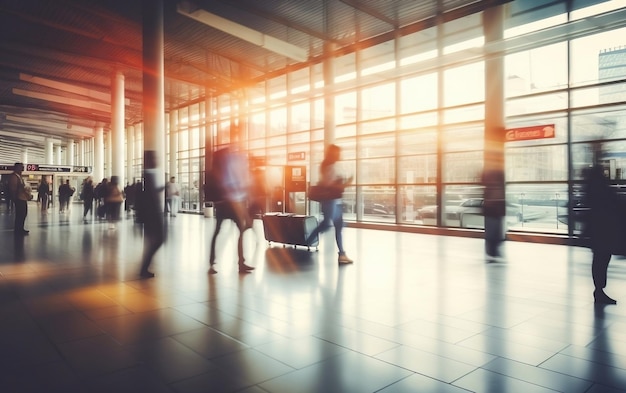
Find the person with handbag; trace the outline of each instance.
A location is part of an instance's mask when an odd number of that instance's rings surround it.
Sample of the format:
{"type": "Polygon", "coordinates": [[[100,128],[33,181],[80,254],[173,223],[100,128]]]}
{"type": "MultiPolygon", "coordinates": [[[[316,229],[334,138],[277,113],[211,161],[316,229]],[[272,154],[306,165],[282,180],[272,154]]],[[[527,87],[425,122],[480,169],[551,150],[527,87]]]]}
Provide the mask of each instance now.
{"type": "Polygon", "coordinates": [[[343,247],[342,229],[344,225],[343,218],[343,211],[341,195],[345,189],[352,183],[352,177],[345,179],[339,175],[335,164],[340,160],[341,152],[341,148],[334,144],[327,146],[324,159],[320,166],[320,180],[317,187],[328,191],[329,199],[324,199],[320,201],[323,215],[323,219],[311,233],[307,239],[307,243],[329,229],[332,223],[335,228],[335,237],[338,249],[338,264],[349,264],[354,262],[348,257],[343,247]]]}

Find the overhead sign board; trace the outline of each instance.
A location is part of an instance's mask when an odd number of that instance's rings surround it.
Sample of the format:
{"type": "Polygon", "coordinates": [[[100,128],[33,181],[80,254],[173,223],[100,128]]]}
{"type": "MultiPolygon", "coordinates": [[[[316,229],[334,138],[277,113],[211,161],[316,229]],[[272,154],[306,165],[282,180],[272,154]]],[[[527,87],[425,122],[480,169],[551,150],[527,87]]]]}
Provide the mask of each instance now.
{"type": "MultiPolygon", "coordinates": [[[[92,166],[77,166],[57,165],[35,164],[24,164],[24,172],[41,172],[64,173],[92,173],[92,166]]],[[[11,164],[0,164],[0,171],[13,171],[15,165],[11,164]]]]}
{"type": "Polygon", "coordinates": [[[38,164],[26,164],[26,168],[25,169],[26,171],[39,172],[70,172],[72,171],[72,167],[68,166],[61,166],[38,164]]]}
{"type": "Polygon", "coordinates": [[[73,166],[72,168],[72,172],[77,173],[91,173],[92,170],[90,166],[73,166]]]}
{"type": "Polygon", "coordinates": [[[305,152],[290,152],[292,153],[288,153],[288,161],[300,161],[305,160],[306,155],[305,152]]]}
{"type": "Polygon", "coordinates": [[[538,139],[555,138],[555,124],[549,124],[547,125],[541,125],[517,128],[507,129],[505,133],[505,141],[509,142],[513,141],[517,141],[538,139]]]}

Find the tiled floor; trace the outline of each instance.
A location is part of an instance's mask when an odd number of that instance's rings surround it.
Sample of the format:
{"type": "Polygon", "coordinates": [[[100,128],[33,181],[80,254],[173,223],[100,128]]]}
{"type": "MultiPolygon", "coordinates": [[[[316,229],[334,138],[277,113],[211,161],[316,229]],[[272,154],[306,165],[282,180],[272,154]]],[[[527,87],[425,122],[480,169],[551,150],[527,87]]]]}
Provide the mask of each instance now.
{"type": "Polygon", "coordinates": [[[0,215],[0,392],[244,392],[248,393],[345,392],[558,392],[575,393],[626,392],[626,260],[615,257],[610,266],[608,293],[619,301],[617,306],[593,307],[589,251],[582,248],[508,241],[505,262],[485,263],[482,240],[474,239],[345,228],[346,249],[356,264],[338,267],[332,231],[323,235],[318,252],[266,244],[259,224],[245,237],[248,262],[257,268],[253,274],[239,275],[236,266],[234,229],[230,224],[219,238],[217,275],[207,275],[208,243],[215,221],[194,214],[168,218],[168,239],[152,266],[157,278],[139,281],[137,274],[142,245],[142,228],[127,218],[112,231],[105,222],[81,223],[79,205],[63,216],[54,209],[42,217],[32,202],[27,227],[32,233],[23,239],[13,237],[11,218],[3,209],[0,215]]]}

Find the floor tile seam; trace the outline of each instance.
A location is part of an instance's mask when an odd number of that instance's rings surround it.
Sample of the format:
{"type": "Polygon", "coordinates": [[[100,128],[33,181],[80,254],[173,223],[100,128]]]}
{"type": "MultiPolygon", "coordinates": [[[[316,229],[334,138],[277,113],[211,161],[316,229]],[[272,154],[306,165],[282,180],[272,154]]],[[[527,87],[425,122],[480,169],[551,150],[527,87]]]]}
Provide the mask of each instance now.
{"type": "MultiPolygon", "coordinates": [[[[391,362],[377,357],[383,353],[389,351],[396,349],[392,348],[371,357],[377,360],[398,368],[408,371],[414,374],[422,375],[428,378],[433,379],[452,386],[453,382],[481,368],[481,367],[473,364],[469,364],[452,358],[439,355],[434,353],[421,350],[420,351],[428,354],[437,356],[442,357],[449,360],[469,366],[473,369],[455,380],[449,382],[435,378],[434,376],[427,375],[401,365],[397,364],[391,362]]],[[[458,388],[459,386],[454,385],[458,388]]]]}
{"type": "Polygon", "coordinates": [[[214,362],[217,368],[225,372],[231,371],[231,368],[223,366],[218,359],[224,358],[230,356],[235,353],[245,351],[251,351],[258,355],[269,358],[290,369],[286,372],[272,377],[264,380],[253,383],[250,381],[245,381],[251,385],[249,386],[259,385],[267,382],[277,378],[280,378],[292,373],[297,372],[306,368],[298,369],[286,363],[281,360],[275,358],[252,347],[243,350],[221,355],[217,357],[208,360],[214,362]]]}
{"type": "MultiPolygon", "coordinates": [[[[556,356],[558,355],[563,356],[581,361],[595,364],[599,366],[619,370],[623,370],[626,376],[626,365],[623,367],[616,366],[613,364],[608,364],[590,359],[582,357],[571,355],[566,353],[562,353],[562,351],[557,352],[553,355],[556,356]]],[[[539,367],[550,359],[546,359],[546,360],[538,365],[539,367]]],[[[601,352],[607,352],[605,351],[597,350],[601,352]]],[[[594,348],[589,348],[592,349],[594,348]]]]}
{"type": "MultiPolygon", "coordinates": [[[[539,336],[527,333],[522,334],[530,336],[543,340],[552,342],[556,345],[563,346],[555,352],[557,353],[567,348],[570,344],[563,342],[557,341],[553,339],[539,336]]],[[[540,349],[544,349],[544,347],[536,346],[532,345],[528,345],[523,342],[515,340],[516,341],[506,340],[508,342],[519,344],[527,346],[531,348],[540,349]]],[[[486,334],[483,332],[478,334],[482,334],[489,339],[497,339],[502,340],[501,336],[495,335],[486,334]]],[[[506,328],[502,330],[507,330],[506,328]]]]}
{"type": "MultiPolygon", "coordinates": [[[[613,365],[613,363],[610,364],[603,362],[593,360],[586,357],[577,356],[572,354],[566,353],[562,353],[566,350],[577,345],[570,344],[565,348],[558,352],[557,354],[564,356],[567,356],[572,358],[581,360],[591,362],[626,371],[626,363],[624,363],[624,367],[617,367],[613,365]]],[[[615,356],[620,357],[626,359],[626,355],[621,354],[591,347],[587,346],[579,346],[580,347],[592,351],[596,352],[600,352],[606,354],[605,356],[615,356]]]]}
{"type": "MultiPolygon", "coordinates": [[[[517,346],[521,346],[546,353],[547,354],[551,354],[549,357],[538,364],[525,363],[519,360],[514,359],[503,356],[497,353],[493,353],[486,351],[484,353],[497,357],[509,360],[516,361],[520,363],[526,364],[537,367],[542,363],[546,361],[558,353],[559,352],[549,351],[544,349],[531,346],[527,345],[523,343],[518,343],[513,341],[503,340],[498,340],[498,341],[512,344],[517,346]]],[[[469,338],[463,340],[457,344],[464,348],[477,350],[467,346],[462,343],[470,339],[469,338]]],[[[491,338],[490,342],[496,338],[491,338]]]]}
{"type": "Polygon", "coordinates": [[[410,370],[407,370],[412,372],[412,374],[406,376],[390,384],[375,391],[374,393],[384,392],[388,388],[407,379],[418,375],[449,386],[465,391],[469,393],[476,393],[472,391],[458,386],[455,386],[450,383],[436,378],[435,377],[424,374],[410,370]]]}
{"type": "MultiPolygon", "coordinates": [[[[513,379],[536,386],[543,389],[547,389],[551,391],[562,393],[572,393],[553,389],[549,387],[541,385],[537,383],[522,379],[521,378],[485,368],[481,366],[477,368],[486,372],[500,375],[504,377],[513,379]]],[[[546,369],[539,366],[534,366],[529,364],[523,363],[523,364],[543,370],[557,373],[567,377],[574,378],[586,382],[590,383],[589,388],[595,382],[573,376],[557,372],[553,370],[546,369]]],[[[462,377],[452,382],[452,384],[462,378],[462,377]]],[[[500,356],[497,358],[506,359],[500,356]]],[[[506,360],[511,360],[510,358],[506,360]]],[[[466,376],[470,374],[469,372],[466,376]]],[[[454,386],[461,387],[456,385],[454,386]]],[[[477,370],[471,371],[473,372],[477,370]]],[[[492,360],[495,361],[496,359],[492,360]]]]}

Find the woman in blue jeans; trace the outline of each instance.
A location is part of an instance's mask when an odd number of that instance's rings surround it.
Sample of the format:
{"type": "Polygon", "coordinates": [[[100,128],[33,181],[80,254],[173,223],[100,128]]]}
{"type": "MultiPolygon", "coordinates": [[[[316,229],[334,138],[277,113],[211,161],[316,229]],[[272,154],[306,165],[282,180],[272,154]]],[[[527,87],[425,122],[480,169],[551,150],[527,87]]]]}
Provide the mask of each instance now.
{"type": "MultiPolygon", "coordinates": [[[[342,234],[343,224],[343,211],[341,198],[337,199],[333,199],[320,202],[323,215],[323,219],[308,237],[307,242],[308,243],[317,236],[330,228],[332,223],[335,228],[335,236],[337,245],[339,250],[338,259],[338,264],[348,264],[354,262],[347,256],[343,246],[342,234]]],[[[342,192],[352,181],[352,177],[345,179],[340,176],[336,169],[336,164],[340,159],[341,148],[336,145],[332,144],[327,147],[324,159],[321,164],[320,169],[321,178],[318,184],[327,187],[333,187],[340,188],[342,192]]]]}

